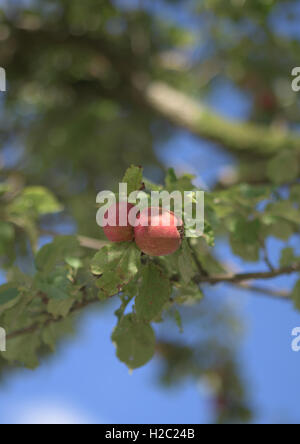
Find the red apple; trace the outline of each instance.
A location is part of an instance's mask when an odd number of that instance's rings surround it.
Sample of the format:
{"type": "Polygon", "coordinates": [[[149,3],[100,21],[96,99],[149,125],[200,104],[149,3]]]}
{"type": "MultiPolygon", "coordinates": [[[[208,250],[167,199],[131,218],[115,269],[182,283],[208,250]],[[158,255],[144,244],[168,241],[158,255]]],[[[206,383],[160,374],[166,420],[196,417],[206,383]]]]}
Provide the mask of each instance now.
{"type": "Polygon", "coordinates": [[[154,217],[151,213],[152,208],[149,207],[142,211],[141,212],[138,217],[138,224],[135,228],[135,241],[139,249],[146,254],[152,256],[164,256],[169,255],[177,251],[181,244],[181,233],[183,226],[182,222],[177,218],[173,212],[160,208],[154,208],[155,212],[154,217]]]}

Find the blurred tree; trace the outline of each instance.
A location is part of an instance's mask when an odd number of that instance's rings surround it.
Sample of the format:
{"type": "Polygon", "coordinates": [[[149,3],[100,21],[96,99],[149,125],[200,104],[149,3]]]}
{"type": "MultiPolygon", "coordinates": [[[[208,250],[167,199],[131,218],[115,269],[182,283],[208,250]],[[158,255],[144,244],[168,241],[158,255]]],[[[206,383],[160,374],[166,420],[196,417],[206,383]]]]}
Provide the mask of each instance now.
{"type": "MultiPolygon", "coordinates": [[[[300,271],[300,260],[293,248],[286,246],[283,250],[280,264],[272,264],[265,247],[270,235],[286,241],[299,232],[300,214],[300,184],[299,180],[300,136],[295,130],[299,117],[299,96],[292,91],[290,73],[299,60],[299,40],[277,32],[276,21],[284,10],[287,22],[297,21],[297,1],[271,0],[166,0],[131,2],[102,0],[33,0],[25,5],[20,2],[5,2],[0,11],[0,66],[5,67],[8,77],[8,90],[1,102],[0,147],[0,249],[1,265],[8,282],[0,288],[0,323],[8,332],[8,351],[0,356],[0,367],[24,365],[34,369],[43,356],[53,350],[57,340],[72,330],[73,320],[84,307],[113,295],[112,288],[119,291],[122,302],[114,335],[119,358],[132,368],[144,364],[153,356],[155,346],[150,322],[159,321],[163,311],[173,313],[180,327],[181,323],[179,311],[173,312],[174,304],[179,307],[185,322],[198,322],[210,315],[210,330],[199,332],[199,341],[188,345],[162,338],[157,342],[156,351],[163,361],[163,381],[176,384],[187,376],[209,380],[216,397],[216,413],[218,422],[242,422],[250,419],[249,403],[236,360],[232,318],[217,315],[216,307],[198,302],[210,284],[223,282],[248,289],[249,279],[267,279],[300,271]],[[155,147],[172,136],[179,126],[201,138],[213,141],[235,158],[234,172],[219,178],[213,191],[206,197],[206,226],[204,238],[187,241],[178,254],[156,261],[154,274],[163,271],[166,280],[165,293],[155,307],[156,315],[150,319],[139,319],[136,313],[125,315],[126,306],[135,297],[140,297],[141,266],[139,254],[131,252],[127,264],[117,262],[120,252],[129,255],[127,247],[103,246],[95,219],[95,194],[102,189],[115,189],[125,169],[132,164],[143,165],[146,177],[163,184],[165,169],[156,156],[155,147]],[[229,121],[205,106],[205,99],[220,81],[228,81],[253,103],[249,122],[229,121]],[[255,263],[263,256],[268,269],[249,274],[234,274],[214,256],[214,237],[226,237],[235,255],[255,263]],[[98,278],[106,260],[104,279],[96,279],[90,271],[92,250],[100,250],[92,262],[98,278]],[[39,250],[39,238],[46,234],[53,236],[53,242],[39,250]],[[216,327],[223,329],[221,337],[230,337],[225,345],[216,339],[216,327]],[[62,233],[63,225],[72,236],[55,236],[62,233]]],[[[178,178],[169,170],[164,185],[166,189],[195,190],[191,177],[178,178]]],[[[299,284],[288,293],[251,287],[255,291],[281,298],[293,298],[296,308],[300,308],[299,284]]],[[[126,177],[139,181],[139,169],[131,168],[126,177]]],[[[147,191],[155,186],[147,181],[147,191]]]]}

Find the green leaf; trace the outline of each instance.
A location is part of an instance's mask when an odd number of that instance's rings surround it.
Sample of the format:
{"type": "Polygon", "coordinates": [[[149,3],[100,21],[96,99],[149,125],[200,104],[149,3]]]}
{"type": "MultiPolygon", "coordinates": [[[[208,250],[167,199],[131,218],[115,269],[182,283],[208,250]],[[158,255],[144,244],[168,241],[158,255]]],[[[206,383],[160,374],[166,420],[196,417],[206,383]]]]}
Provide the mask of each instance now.
{"type": "Polygon", "coordinates": [[[125,242],[123,243],[109,244],[104,247],[96,254],[91,263],[92,274],[101,276],[97,281],[97,286],[104,292],[111,296],[117,293],[137,275],[140,265],[140,259],[141,253],[133,242],[125,242]]]}
{"type": "Polygon", "coordinates": [[[66,263],[71,267],[76,270],[77,270],[83,267],[83,263],[80,258],[74,257],[66,257],[65,260],[66,263]]]}
{"type": "Polygon", "coordinates": [[[0,183],[0,197],[9,191],[10,191],[11,187],[9,184],[5,183],[0,183]]]}
{"type": "Polygon", "coordinates": [[[165,183],[167,191],[171,192],[173,191],[177,191],[177,190],[183,193],[185,191],[192,191],[196,188],[195,187],[192,182],[195,178],[195,175],[185,174],[180,177],[178,179],[173,168],[170,168],[167,174],[165,179],[165,183]]]}
{"type": "Polygon", "coordinates": [[[19,296],[19,292],[17,288],[12,287],[11,284],[5,284],[0,287],[0,306],[3,305],[4,305],[12,301],[18,297],[19,296]]]}
{"type": "Polygon", "coordinates": [[[178,261],[179,271],[182,278],[185,283],[189,283],[195,274],[195,263],[193,259],[191,251],[187,241],[185,239],[182,244],[181,254],[178,259],[178,261]]]}
{"type": "MultiPolygon", "coordinates": [[[[282,267],[286,267],[291,265],[297,261],[294,250],[293,248],[284,248],[281,253],[280,266],[282,267]]],[[[298,260],[299,262],[299,259],[298,260]]]]}
{"type": "Polygon", "coordinates": [[[39,291],[41,291],[46,294],[48,298],[56,299],[54,300],[59,301],[63,301],[69,298],[73,288],[73,286],[67,275],[67,271],[64,267],[53,272],[46,274],[42,273],[38,273],[35,278],[34,283],[34,288],[39,291]]]}
{"type": "Polygon", "coordinates": [[[181,286],[177,291],[176,298],[176,302],[180,304],[193,305],[197,303],[202,300],[204,296],[200,288],[196,284],[192,283],[188,284],[190,285],[185,286],[181,286]]]}
{"type": "Polygon", "coordinates": [[[9,283],[1,286],[0,287],[0,315],[7,310],[13,307],[18,302],[20,297],[20,293],[18,289],[15,286],[15,284],[9,283]]]}
{"type": "Polygon", "coordinates": [[[259,243],[251,244],[245,244],[231,237],[230,239],[230,243],[233,253],[246,261],[253,262],[257,262],[259,259],[260,248],[258,244],[259,243]]]}
{"type": "Polygon", "coordinates": [[[7,275],[8,279],[8,281],[12,282],[19,287],[23,289],[29,290],[30,289],[32,285],[33,279],[31,276],[24,273],[17,267],[12,267],[9,271],[7,275]]]}
{"type": "Polygon", "coordinates": [[[138,274],[137,277],[133,280],[123,287],[122,291],[123,295],[128,297],[131,299],[133,299],[136,295],[138,290],[138,286],[137,279],[139,278],[138,274]]]}
{"type": "Polygon", "coordinates": [[[300,279],[296,284],[293,290],[292,294],[292,298],[294,302],[294,308],[300,311],[300,279]]]}
{"type": "Polygon", "coordinates": [[[204,237],[206,241],[209,246],[214,247],[215,245],[215,237],[214,232],[211,225],[207,222],[205,222],[204,231],[204,237]]]}
{"type": "Polygon", "coordinates": [[[134,369],[143,366],[153,357],[155,350],[155,336],[152,327],[148,324],[138,320],[134,314],[128,314],[127,316],[123,317],[115,329],[112,335],[112,340],[116,347],[116,352],[119,359],[127,365],[130,369],[134,369]]]}
{"type": "Polygon", "coordinates": [[[297,203],[299,206],[300,202],[300,184],[296,184],[298,185],[294,185],[291,189],[291,192],[290,197],[292,201],[297,203]]]}
{"type": "Polygon", "coordinates": [[[128,195],[132,192],[140,190],[143,184],[143,169],[140,167],[134,166],[130,166],[132,167],[128,168],[122,181],[122,183],[127,183],[128,191],[128,195]]]}
{"type": "Polygon", "coordinates": [[[279,152],[279,154],[269,162],[267,169],[267,175],[275,184],[279,184],[288,183],[294,180],[298,177],[299,173],[298,152],[290,150],[284,150],[286,151],[279,152]]]}
{"type": "Polygon", "coordinates": [[[15,232],[12,224],[6,222],[0,221],[0,242],[8,242],[14,239],[15,232]]]}
{"type": "Polygon", "coordinates": [[[287,200],[283,200],[285,201],[280,201],[268,205],[266,210],[266,214],[272,216],[288,221],[295,224],[300,224],[300,212],[293,204],[293,203],[287,200]]]}
{"type": "Polygon", "coordinates": [[[177,181],[177,177],[174,169],[173,168],[169,168],[165,179],[165,184],[167,189],[173,189],[177,181]]]}
{"type": "Polygon", "coordinates": [[[52,299],[48,302],[47,306],[47,310],[52,316],[56,318],[61,317],[65,318],[69,313],[75,301],[71,298],[67,298],[69,299],[62,300],[52,299]]]}
{"type": "Polygon", "coordinates": [[[9,211],[15,214],[23,215],[26,213],[30,213],[36,215],[41,215],[60,212],[63,208],[52,193],[47,189],[43,187],[39,186],[32,186],[24,189],[21,194],[9,207],[9,211]]]}
{"type": "Polygon", "coordinates": [[[257,202],[268,199],[270,196],[273,187],[275,186],[259,186],[247,184],[243,183],[245,184],[241,184],[236,187],[237,192],[239,193],[241,197],[248,200],[251,199],[257,202]]]}
{"type": "Polygon", "coordinates": [[[161,315],[165,305],[169,300],[171,295],[171,286],[169,280],[165,277],[157,266],[151,263],[143,268],[142,273],[142,281],[135,302],[135,309],[138,318],[147,321],[152,321],[161,315]]]}
{"type": "Polygon", "coordinates": [[[74,333],[74,328],[72,316],[69,316],[68,318],[55,322],[51,323],[44,328],[42,332],[42,340],[45,344],[49,346],[52,351],[55,352],[56,344],[60,338],[70,334],[74,333]]]}
{"type": "Polygon", "coordinates": [[[211,249],[208,248],[204,240],[205,239],[198,239],[197,242],[193,246],[195,253],[197,256],[199,261],[202,265],[205,270],[210,274],[224,274],[226,271],[220,262],[216,259],[212,253],[211,249]]]}
{"type": "Polygon", "coordinates": [[[262,230],[262,234],[264,238],[269,236],[273,236],[279,239],[284,241],[288,241],[290,237],[294,234],[294,227],[293,223],[287,221],[276,216],[271,216],[267,214],[264,214],[261,219],[263,224],[262,230]]]}
{"type": "Polygon", "coordinates": [[[78,239],[74,236],[59,236],[50,244],[48,244],[41,248],[36,257],[35,262],[37,269],[46,273],[54,269],[55,265],[63,262],[67,262],[71,257],[75,257],[79,255],[80,249],[80,245],[78,239]]]}
{"type": "Polygon", "coordinates": [[[27,334],[8,340],[7,347],[7,351],[2,354],[3,358],[8,361],[14,363],[22,364],[26,367],[30,369],[34,369],[39,366],[39,361],[37,355],[37,351],[41,344],[41,341],[38,335],[34,334],[27,334]]]}
{"type": "Polygon", "coordinates": [[[259,237],[261,225],[259,220],[257,219],[249,221],[238,216],[233,222],[232,230],[234,239],[239,242],[249,244],[257,243],[259,237]]]}
{"type": "Polygon", "coordinates": [[[260,246],[258,241],[260,233],[261,225],[260,221],[258,219],[251,221],[238,217],[232,221],[230,229],[231,231],[230,238],[230,242],[233,253],[239,256],[247,261],[251,261],[255,262],[259,260],[260,246]]]}
{"type": "Polygon", "coordinates": [[[26,292],[22,292],[19,297],[15,300],[14,304],[7,308],[4,313],[4,325],[8,325],[10,329],[17,330],[21,327],[23,322],[27,325],[28,322],[30,322],[30,318],[28,315],[27,306],[32,302],[35,297],[35,293],[31,291],[26,292]]]}
{"type": "Polygon", "coordinates": [[[164,188],[160,185],[158,185],[149,180],[144,178],[144,181],[146,189],[152,191],[162,191],[163,189],[164,188]]]}

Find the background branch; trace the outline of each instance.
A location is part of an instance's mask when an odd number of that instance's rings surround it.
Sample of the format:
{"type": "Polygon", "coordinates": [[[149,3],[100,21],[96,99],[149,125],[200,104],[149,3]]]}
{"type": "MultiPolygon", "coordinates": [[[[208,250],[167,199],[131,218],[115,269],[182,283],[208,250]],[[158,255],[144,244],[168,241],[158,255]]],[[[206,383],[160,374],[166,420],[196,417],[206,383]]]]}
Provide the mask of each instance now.
{"type": "Polygon", "coordinates": [[[185,129],[202,138],[207,139],[220,144],[229,150],[239,155],[245,154],[252,156],[267,158],[288,147],[292,149],[300,149],[300,139],[296,134],[277,128],[271,128],[249,123],[233,122],[218,115],[208,108],[200,104],[195,100],[182,93],[162,82],[154,82],[146,86],[138,80],[134,82],[140,94],[148,105],[158,113],[166,118],[172,123],[185,129]]]}
{"type": "Polygon", "coordinates": [[[202,276],[198,276],[195,278],[195,282],[200,283],[218,284],[219,283],[238,283],[251,280],[258,279],[270,279],[275,278],[282,275],[287,275],[292,274],[296,272],[300,272],[300,263],[278,269],[273,270],[275,271],[263,272],[258,272],[235,274],[229,274],[225,275],[204,277],[202,276]]]}

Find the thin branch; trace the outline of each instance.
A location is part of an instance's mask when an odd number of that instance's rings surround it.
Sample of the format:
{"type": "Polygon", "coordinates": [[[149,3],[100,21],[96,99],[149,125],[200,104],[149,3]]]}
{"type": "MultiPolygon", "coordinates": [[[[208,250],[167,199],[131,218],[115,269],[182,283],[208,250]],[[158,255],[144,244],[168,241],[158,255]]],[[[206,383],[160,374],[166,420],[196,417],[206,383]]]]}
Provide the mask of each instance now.
{"type": "Polygon", "coordinates": [[[106,245],[107,245],[107,242],[91,238],[83,236],[78,236],[78,239],[81,246],[90,249],[97,250],[97,251],[101,249],[106,245]]]}
{"type": "MultiPolygon", "coordinates": [[[[271,270],[267,272],[258,272],[246,273],[234,274],[236,273],[222,275],[212,276],[207,275],[207,271],[203,269],[202,264],[201,264],[197,259],[196,264],[199,270],[199,275],[195,279],[195,283],[208,283],[213,285],[220,283],[239,283],[246,282],[250,280],[259,279],[267,280],[268,279],[272,279],[282,275],[289,275],[300,271],[300,263],[290,265],[292,266],[275,269],[272,264],[268,260],[268,264],[271,270]]],[[[82,246],[98,250],[102,248],[107,243],[90,238],[83,237],[79,236],[80,241],[82,246]]],[[[285,294],[280,296],[280,292],[277,292],[275,296],[282,297],[289,297],[285,294]]],[[[196,255],[193,249],[192,250],[194,260],[196,255]]],[[[260,290],[256,288],[256,292],[260,292],[260,290]]]]}
{"type": "Polygon", "coordinates": [[[190,247],[191,253],[197,268],[201,276],[207,276],[209,275],[207,271],[204,268],[201,263],[193,246],[192,244],[191,246],[191,242],[188,242],[190,247]]]}
{"type": "MultiPolygon", "coordinates": [[[[291,265],[291,266],[273,270],[268,272],[258,272],[234,274],[229,274],[217,276],[208,276],[202,274],[202,264],[201,267],[201,275],[197,276],[194,280],[197,284],[204,283],[214,284],[223,283],[229,283],[243,289],[277,298],[288,300],[290,296],[288,292],[284,291],[268,289],[249,285],[247,281],[255,279],[271,279],[283,275],[294,274],[292,273],[300,272],[300,263],[291,265]]],[[[46,326],[52,323],[60,322],[61,318],[56,318],[50,317],[44,324],[36,323],[31,326],[25,328],[11,333],[7,335],[7,341],[25,334],[33,333],[46,326]]],[[[81,236],[78,237],[81,246],[98,250],[102,248],[106,243],[95,239],[81,236]]],[[[85,300],[74,305],[70,312],[71,314],[81,310],[86,307],[99,301],[98,297],[90,300],[85,300]]]]}
{"type": "Polygon", "coordinates": [[[298,263],[292,265],[288,267],[284,267],[279,269],[275,269],[274,271],[264,272],[258,272],[235,274],[230,274],[215,276],[204,277],[202,276],[198,276],[194,279],[196,283],[207,283],[211,284],[226,283],[238,283],[255,279],[272,279],[282,275],[289,275],[300,271],[300,264],[298,263]]]}

